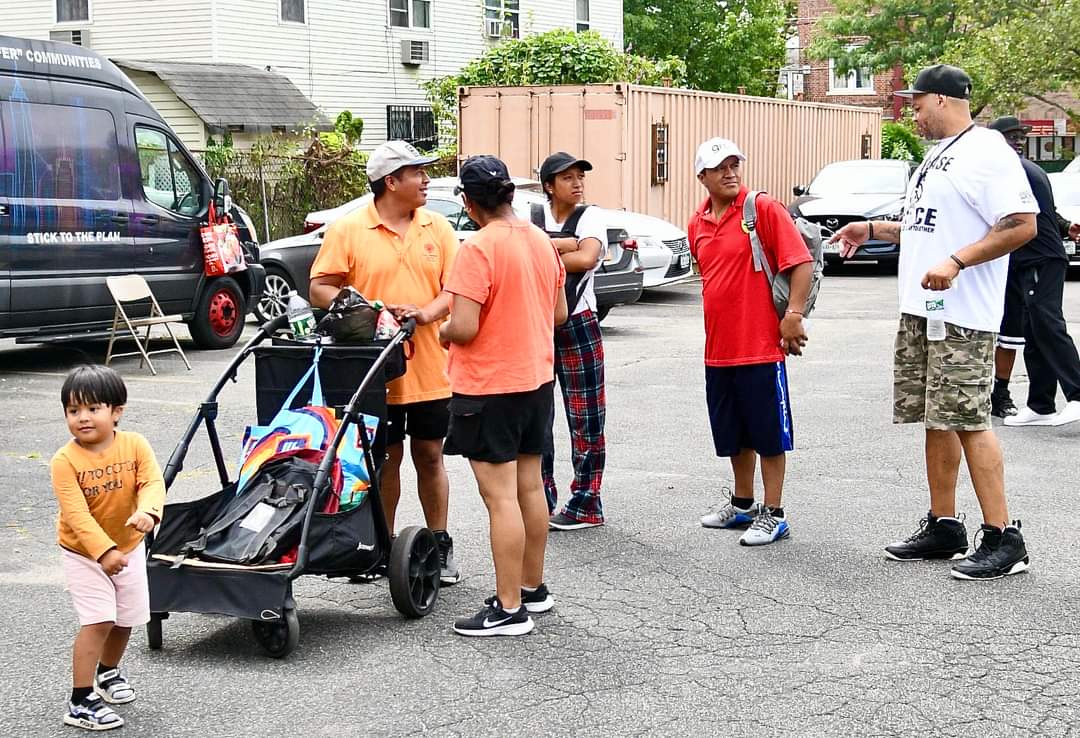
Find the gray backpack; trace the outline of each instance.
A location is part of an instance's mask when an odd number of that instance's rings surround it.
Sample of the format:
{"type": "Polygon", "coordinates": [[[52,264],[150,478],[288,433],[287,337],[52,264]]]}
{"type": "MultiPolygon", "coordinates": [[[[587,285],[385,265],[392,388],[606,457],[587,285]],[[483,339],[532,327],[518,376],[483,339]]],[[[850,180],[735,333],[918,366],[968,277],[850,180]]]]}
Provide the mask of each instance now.
{"type": "MultiPolygon", "coordinates": [[[[780,319],[784,318],[789,303],[790,278],[787,273],[774,275],[765,254],[756,227],[757,215],[756,200],[761,191],[752,191],[747,194],[743,211],[743,219],[749,234],[755,271],[764,271],[771,286],[774,307],[780,319]]],[[[823,244],[826,236],[821,226],[801,217],[795,217],[794,222],[808,249],[812,258],[813,270],[810,287],[805,304],[804,317],[808,316],[813,311],[823,275],[824,265],[823,244]]]]}

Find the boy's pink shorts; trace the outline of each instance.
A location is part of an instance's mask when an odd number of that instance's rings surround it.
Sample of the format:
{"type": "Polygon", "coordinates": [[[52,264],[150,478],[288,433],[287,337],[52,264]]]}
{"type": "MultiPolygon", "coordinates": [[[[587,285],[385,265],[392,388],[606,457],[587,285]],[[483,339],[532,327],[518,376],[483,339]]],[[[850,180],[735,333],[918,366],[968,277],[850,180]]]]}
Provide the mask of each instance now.
{"type": "Polygon", "coordinates": [[[99,623],[112,622],[121,627],[133,627],[145,624],[149,619],[149,596],[147,580],[144,545],[140,543],[134,550],[127,554],[128,564],[120,573],[113,577],[108,576],[97,561],[63,549],[63,568],[67,584],[80,625],[85,626],[99,623]]]}

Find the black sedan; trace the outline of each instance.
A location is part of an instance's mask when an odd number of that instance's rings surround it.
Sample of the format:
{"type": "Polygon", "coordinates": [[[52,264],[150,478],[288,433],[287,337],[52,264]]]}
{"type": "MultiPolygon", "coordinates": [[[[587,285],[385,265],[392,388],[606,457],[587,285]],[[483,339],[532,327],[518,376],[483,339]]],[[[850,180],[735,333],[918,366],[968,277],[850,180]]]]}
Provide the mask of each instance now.
{"type": "MultiPolygon", "coordinates": [[[[899,221],[902,217],[907,185],[915,165],[911,162],[896,160],[852,160],[831,163],[820,170],[807,187],[797,186],[793,190],[797,198],[788,207],[793,216],[800,216],[834,231],[851,222],[871,219],[899,221]]],[[[899,245],[873,239],[864,244],[851,259],[856,260],[896,261],[899,254],[899,245]]],[[[835,264],[844,261],[839,254],[839,244],[826,244],[825,256],[828,264],[835,264]]]]}

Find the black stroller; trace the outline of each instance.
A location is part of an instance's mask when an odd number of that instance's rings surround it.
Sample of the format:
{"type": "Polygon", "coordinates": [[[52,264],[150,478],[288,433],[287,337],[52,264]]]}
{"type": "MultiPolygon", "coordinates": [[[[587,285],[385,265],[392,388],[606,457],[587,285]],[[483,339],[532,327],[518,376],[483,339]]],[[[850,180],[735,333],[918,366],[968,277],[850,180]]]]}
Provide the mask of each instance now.
{"type": "MultiPolygon", "coordinates": [[[[350,355],[353,367],[366,367],[362,381],[346,402],[339,426],[320,463],[311,492],[306,498],[294,563],[251,567],[223,566],[184,559],[185,544],[198,536],[236,494],[236,482],[229,479],[215,423],[218,413],[218,394],[230,378],[235,382],[238,368],[252,353],[257,355],[256,387],[260,408],[259,423],[268,423],[267,408],[281,402],[281,380],[276,387],[260,387],[263,376],[292,372],[288,365],[311,365],[312,344],[258,345],[287,325],[287,318],[282,316],[262,326],[229,365],[203,403],[169,459],[163,474],[167,489],[181,470],[190,445],[200,426],[204,424],[222,488],[215,494],[193,501],[166,505],[157,534],[146,537],[151,616],[147,629],[150,649],[163,647],[162,622],[173,612],[222,614],[251,620],[255,639],[271,657],[282,658],[294,650],[299,642],[299,625],[291,582],[302,574],[345,577],[381,574],[387,576],[394,606],[406,617],[420,618],[432,611],[439,593],[440,558],[436,538],[426,527],[408,527],[392,540],[380,502],[375,455],[367,432],[359,431],[370,488],[359,506],[333,514],[316,511],[330,493],[337,447],[351,424],[363,427],[363,412],[384,419],[386,367],[396,359],[404,372],[403,342],[412,336],[416,322],[409,320],[388,343],[358,347],[329,345],[323,351],[350,355]],[[260,371],[259,362],[263,361],[271,372],[260,371]]],[[[328,392],[328,405],[336,404],[328,392]]]]}

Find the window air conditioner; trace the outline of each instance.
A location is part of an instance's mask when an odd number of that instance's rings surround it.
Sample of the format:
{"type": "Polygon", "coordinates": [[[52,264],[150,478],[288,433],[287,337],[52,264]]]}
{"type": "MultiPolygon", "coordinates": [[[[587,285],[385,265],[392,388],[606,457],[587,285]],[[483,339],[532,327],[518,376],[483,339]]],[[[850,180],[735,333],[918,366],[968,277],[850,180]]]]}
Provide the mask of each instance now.
{"type": "Polygon", "coordinates": [[[485,18],[485,35],[489,38],[502,38],[506,24],[503,19],[493,18],[485,18]]]}
{"type": "Polygon", "coordinates": [[[90,41],[90,33],[88,29],[79,29],[75,30],[50,31],[50,40],[64,42],[85,47],[89,47],[90,41]]]}
{"type": "Polygon", "coordinates": [[[428,41],[410,40],[401,40],[401,64],[414,66],[429,62],[429,51],[430,45],[428,41]]]}

